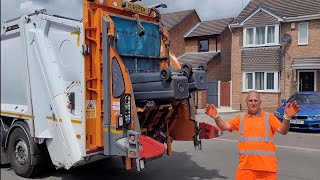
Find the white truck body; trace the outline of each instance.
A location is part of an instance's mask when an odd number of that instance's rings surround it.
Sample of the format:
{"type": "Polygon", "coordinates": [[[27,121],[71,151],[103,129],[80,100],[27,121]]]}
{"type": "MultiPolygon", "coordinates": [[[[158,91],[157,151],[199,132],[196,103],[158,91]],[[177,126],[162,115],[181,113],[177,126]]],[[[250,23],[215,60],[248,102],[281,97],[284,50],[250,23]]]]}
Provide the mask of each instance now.
{"type": "MultiPolygon", "coordinates": [[[[22,16],[14,20],[5,23],[1,33],[1,116],[6,116],[24,119],[28,123],[31,135],[36,141],[41,143],[45,139],[46,144],[52,161],[56,168],[64,168],[68,169],[74,166],[84,163],[86,156],[90,156],[93,154],[88,154],[85,148],[85,140],[86,136],[85,127],[84,70],[84,58],[82,54],[83,34],[83,24],[79,21],[42,14],[36,14],[31,16],[22,16]],[[75,92],[75,106],[74,111],[70,111],[67,107],[68,101],[68,92],[75,92]]],[[[98,158],[90,158],[91,162],[98,158]]],[[[103,156],[99,156],[99,158],[106,158],[103,156]]]]}

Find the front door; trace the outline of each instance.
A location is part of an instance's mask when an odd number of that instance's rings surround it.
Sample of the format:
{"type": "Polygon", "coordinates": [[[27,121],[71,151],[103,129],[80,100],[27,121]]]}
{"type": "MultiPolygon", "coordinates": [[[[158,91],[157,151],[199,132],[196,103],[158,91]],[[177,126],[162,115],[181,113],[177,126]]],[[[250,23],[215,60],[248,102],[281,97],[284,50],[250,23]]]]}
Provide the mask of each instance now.
{"type": "Polygon", "coordinates": [[[207,84],[207,103],[210,104],[214,104],[217,108],[218,106],[218,97],[219,99],[218,90],[218,81],[208,81],[207,84]]]}
{"type": "Polygon", "coordinates": [[[315,91],[315,73],[313,72],[299,72],[299,91],[315,91]]]}

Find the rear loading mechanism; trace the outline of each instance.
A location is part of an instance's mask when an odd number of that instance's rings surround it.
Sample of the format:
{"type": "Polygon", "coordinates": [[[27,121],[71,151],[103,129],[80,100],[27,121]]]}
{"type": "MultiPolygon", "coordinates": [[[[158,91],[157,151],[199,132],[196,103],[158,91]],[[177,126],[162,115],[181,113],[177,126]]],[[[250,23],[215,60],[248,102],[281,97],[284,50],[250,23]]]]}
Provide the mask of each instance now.
{"type": "Polygon", "coordinates": [[[134,93],[136,101],[156,101],[161,102],[165,101],[180,100],[188,98],[190,93],[202,90],[206,90],[207,86],[206,73],[203,69],[197,68],[193,68],[192,69],[190,65],[180,70],[176,70],[172,68],[163,68],[160,72],[152,73],[136,73],[130,75],[132,86],[134,93]]]}

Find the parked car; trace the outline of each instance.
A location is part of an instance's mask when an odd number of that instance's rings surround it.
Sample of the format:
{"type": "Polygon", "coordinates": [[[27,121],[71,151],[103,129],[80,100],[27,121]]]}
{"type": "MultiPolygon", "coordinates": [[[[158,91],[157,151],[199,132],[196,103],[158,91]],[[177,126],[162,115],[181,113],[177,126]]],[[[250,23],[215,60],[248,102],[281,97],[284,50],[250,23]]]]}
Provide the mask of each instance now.
{"type": "Polygon", "coordinates": [[[281,100],[282,104],[274,113],[277,118],[282,122],[283,120],[283,116],[285,107],[287,102],[292,102],[297,101],[301,108],[300,112],[293,117],[290,121],[290,128],[295,129],[320,130],[320,93],[319,91],[317,92],[298,92],[292,95],[288,100],[284,99],[281,100]]]}

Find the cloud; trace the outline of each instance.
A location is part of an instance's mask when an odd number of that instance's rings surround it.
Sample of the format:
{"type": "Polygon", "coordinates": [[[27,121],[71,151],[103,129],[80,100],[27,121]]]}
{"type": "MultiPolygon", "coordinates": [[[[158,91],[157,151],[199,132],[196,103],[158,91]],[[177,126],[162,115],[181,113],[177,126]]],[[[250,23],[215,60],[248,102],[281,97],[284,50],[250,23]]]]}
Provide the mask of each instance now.
{"type": "Polygon", "coordinates": [[[78,19],[82,19],[82,0],[1,0],[1,20],[11,19],[19,16],[23,14],[27,14],[32,13],[37,9],[43,9],[41,8],[47,9],[47,13],[50,14],[54,14],[68,17],[78,19]]]}
{"type": "MultiPolygon", "coordinates": [[[[142,0],[140,3],[148,5],[159,3],[164,3],[169,7],[164,9],[160,7],[160,12],[163,13],[173,12],[186,10],[195,9],[202,20],[207,20],[223,18],[233,17],[237,16],[250,0],[182,0],[142,0]]],[[[19,16],[24,13],[32,13],[35,9],[46,8],[48,14],[54,14],[68,17],[78,19],[82,19],[82,0],[1,0],[1,19],[8,19],[13,18],[19,16]]]]}
{"type": "Polygon", "coordinates": [[[31,1],[24,1],[26,2],[22,2],[19,7],[19,12],[20,10],[21,14],[28,14],[32,13],[36,10],[39,9],[43,9],[44,7],[40,5],[35,2],[35,3],[31,1]]]}
{"type": "Polygon", "coordinates": [[[218,19],[223,18],[236,17],[241,11],[250,1],[250,0],[199,0],[178,0],[174,1],[170,0],[145,0],[140,3],[144,3],[148,5],[151,4],[160,3],[160,2],[165,4],[169,7],[165,9],[160,9],[161,13],[167,13],[185,10],[195,9],[202,21],[203,20],[207,20],[218,19]]]}

